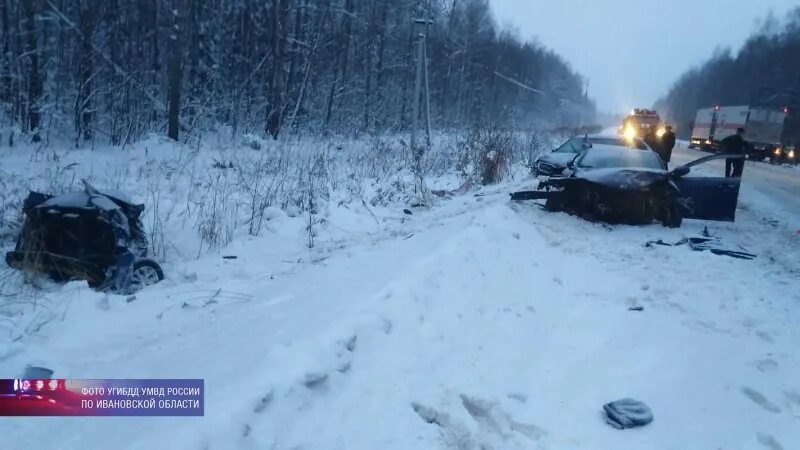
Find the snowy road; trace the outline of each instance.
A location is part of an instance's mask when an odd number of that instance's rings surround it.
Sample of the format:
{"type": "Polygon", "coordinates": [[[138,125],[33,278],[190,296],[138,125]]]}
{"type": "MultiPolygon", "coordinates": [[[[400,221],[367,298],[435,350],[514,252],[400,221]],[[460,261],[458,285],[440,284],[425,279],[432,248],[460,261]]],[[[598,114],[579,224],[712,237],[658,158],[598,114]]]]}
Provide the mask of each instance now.
{"type": "MultiPolygon", "coordinates": [[[[774,165],[768,163],[747,161],[743,177],[743,188],[746,193],[760,202],[769,202],[769,213],[777,214],[787,220],[794,221],[795,229],[800,230],[800,169],[774,165]]],[[[689,149],[684,145],[677,146],[673,154],[673,165],[686,163],[708,153],[689,149]]],[[[721,176],[724,172],[724,160],[708,162],[708,170],[721,176]]]]}
{"type": "Polygon", "coordinates": [[[754,188],[743,188],[742,208],[734,225],[686,221],[683,228],[609,226],[544,212],[535,204],[510,204],[505,193],[520,186],[500,186],[477,196],[456,197],[429,211],[417,211],[410,221],[386,223],[379,233],[365,234],[312,253],[302,247],[302,224],[287,217],[276,219],[268,236],[236,240],[224,253],[239,255],[237,260],[222,260],[216,254],[172,268],[170,280],[139,293],[133,302],[69,284],[58,301],[71,305],[64,318],[0,351],[0,373],[16,373],[28,363],[54,368],[57,376],[76,378],[205,378],[206,417],[185,419],[7,419],[0,422],[3,448],[124,449],[531,449],[791,449],[800,439],[800,288],[800,236],[792,232],[792,206],[779,221],[761,211],[777,209],[776,202],[762,202],[761,180],[754,188]],[[728,242],[745,245],[760,257],[747,261],[694,252],[684,246],[645,248],[644,243],[655,238],[673,242],[706,226],[728,242]],[[645,401],[654,410],[655,422],[640,430],[618,431],[603,423],[602,404],[625,396],[645,401]]]}

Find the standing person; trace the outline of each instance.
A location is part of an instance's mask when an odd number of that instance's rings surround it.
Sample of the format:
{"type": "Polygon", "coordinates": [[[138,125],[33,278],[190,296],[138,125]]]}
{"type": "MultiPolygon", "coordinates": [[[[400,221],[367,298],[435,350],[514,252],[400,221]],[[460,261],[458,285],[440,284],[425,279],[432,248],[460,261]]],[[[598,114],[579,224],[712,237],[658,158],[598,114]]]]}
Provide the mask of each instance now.
{"type": "Polygon", "coordinates": [[[671,158],[672,151],[675,146],[676,142],[676,136],[673,130],[672,126],[668,125],[665,128],[665,134],[661,138],[661,150],[660,154],[662,158],[668,167],[671,158]]]}
{"type": "MultiPolygon", "coordinates": [[[[745,130],[744,128],[738,128],[735,134],[724,138],[720,143],[720,150],[722,154],[737,155],[747,155],[750,145],[743,137],[745,130]]],[[[726,159],[725,177],[741,177],[742,175],[745,162],[743,158],[726,159]]]]}

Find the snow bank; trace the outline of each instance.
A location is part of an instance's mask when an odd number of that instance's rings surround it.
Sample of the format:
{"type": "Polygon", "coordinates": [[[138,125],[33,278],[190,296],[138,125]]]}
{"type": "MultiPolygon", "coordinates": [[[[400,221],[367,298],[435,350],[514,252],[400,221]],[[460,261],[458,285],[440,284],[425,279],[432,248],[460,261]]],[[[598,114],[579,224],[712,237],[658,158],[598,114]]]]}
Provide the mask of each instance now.
{"type": "MultiPolygon", "coordinates": [[[[195,258],[193,246],[184,243],[168,253],[169,279],[138,293],[134,299],[93,292],[76,282],[38,295],[38,308],[60,313],[41,325],[32,324],[0,347],[0,373],[15,375],[28,363],[52,368],[60,378],[205,378],[206,417],[115,420],[16,419],[0,422],[8,448],[364,449],[513,448],[635,449],[792,448],[800,421],[800,357],[800,296],[797,283],[800,244],[787,238],[784,228],[767,223],[746,189],[736,224],[713,224],[687,220],[683,228],[609,226],[542,211],[536,204],[509,204],[507,193],[534,183],[523,177],[465,195],[445,197],[432,208],[408,208],[402,186],[414,186],[403,174],[393,173],[373,182],[369,176],[354,194],[332,164],[323,184],[340,183],[310,217],[308,208],[290,201],[267,208],[262,233],[249,234],[243,221],[228,245],[195,258]],[[643,243],[657,238],[670,242],[707,227],[727,242],[743,244],[760,257],[747,262],[674,247],[644,248],[643,243]],[[618,431],[604,423],[602,404],[630,396],[650,405],[656,420],[642,429],[618,431]],[[308,217],[320,220],[313,248],[308,248],[308,217]]],[[[459,171],[428,177],[431,185],[456,188],[461,176],[459,171]]],[[[196,195],[194,185],[178,185],[168,198],[196,195]]],[[[166,221],[165,234],[177,233],[180,215],[166,221]]],[[[206,161],[228,156],[214,153],[206,161]]],[[[353,163],[366,172],[370,165],[353,163]]]]}

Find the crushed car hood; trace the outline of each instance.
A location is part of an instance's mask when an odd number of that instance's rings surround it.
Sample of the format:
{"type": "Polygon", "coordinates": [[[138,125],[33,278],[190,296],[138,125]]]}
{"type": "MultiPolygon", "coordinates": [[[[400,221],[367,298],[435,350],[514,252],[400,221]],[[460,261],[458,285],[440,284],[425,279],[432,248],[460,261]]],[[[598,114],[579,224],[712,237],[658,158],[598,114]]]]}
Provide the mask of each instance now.
{"type": "Polygon", "coordinates": [[[577,171],[572,177],[584,180],[611,188],[625,190],[632,190],[644,188],[656,183],[661,182],[669,178],[669,172],[665,170],[642,168],[605,168],[601,169],[589,169],[577,171]]]}
{"type": "Polygon", "coordinates": [[[540,157],[537,162],[539,161],[543,162],[559,167],[567,167],[565,166],[577,156],[572,153],[567,153],[551,152],[540,157]]]}

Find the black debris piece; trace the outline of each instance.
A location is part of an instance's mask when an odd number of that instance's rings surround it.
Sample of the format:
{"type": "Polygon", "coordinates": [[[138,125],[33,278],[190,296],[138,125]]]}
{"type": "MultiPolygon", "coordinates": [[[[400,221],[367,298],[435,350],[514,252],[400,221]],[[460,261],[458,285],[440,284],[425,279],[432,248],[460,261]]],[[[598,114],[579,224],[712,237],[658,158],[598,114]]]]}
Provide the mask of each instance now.
{"type": "MultiPolygon", "coordinates": [[[[645,247],[650,248],[657,245],[664,246],[679,246],[688,244],[691,249],[695,251],[709,251],[714,254],[728,256],[740,259],[753,260],[757,255],[748,252],[747,249],[739,245],[726,245],[719,237],[704,235],[700,236],[683,238],[679,241],[674,243],[670,243],[660,240],[649,241],[645,243],[645,247]]],[[[702,233],[707,235],[707,232],[702,233]]]]}
{"type": "Polygon", "coordinates": [[[639,305],[640,306],[632,306],[628,308],[628,310],[633,311],[643,311],[644,309],[644,307],[639,305]]]}
{"type": "Polygon", "coordinates": [[[22,378],[27,379],[49,379],[53,376],[54,371],[48,368],[35,366],[27,366],[24,371],[22,378]]]}
{"type": "Polygon", "coordinates": [[[603,408],[607,415],[606,420],[608,424],[617,429],[625,429],[644,426],[653,421],[653,415],[651,410],[645,403],[629,398],[618,400],[605,404],[603,408]]]}
{"type": "Polygon", "coordinates": [[[407,215],[411,215],[413,214],[411,210],[407,209],[405,209],[404,208],[403,213],[407,215]]]}

